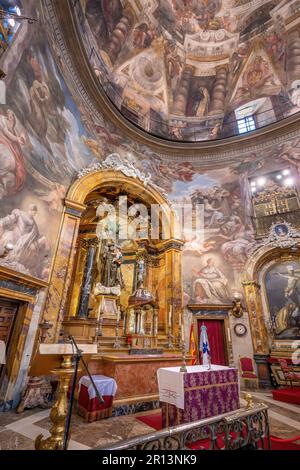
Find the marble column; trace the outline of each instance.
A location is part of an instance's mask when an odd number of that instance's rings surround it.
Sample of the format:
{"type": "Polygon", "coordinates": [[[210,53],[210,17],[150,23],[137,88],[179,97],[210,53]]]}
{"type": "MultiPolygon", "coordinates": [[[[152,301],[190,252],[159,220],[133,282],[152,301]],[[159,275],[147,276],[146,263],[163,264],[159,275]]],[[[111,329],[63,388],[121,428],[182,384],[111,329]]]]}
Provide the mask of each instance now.
{"type": "Polygon", "coordinates": [[[260,285],[254,281],[247,281],[243,283],[245,291],[246,302],[249,315],[254,353],[254,358],[257,365],[259,381],[260,387],[265,388],[271,387],[271,379],[268,366],[269,350],[268,334],[264,319],[261,297],[260,285]]]}
{"type": "Polygon", "coordinates": [[[115,62],[121,50],[125,43],[125,41],[133,25],[133,16],[130,11],[126,11],[120,20],[117,24],[111,36],[108,46],[107,51],[111,61],[113,63],[115,62]]]}
{"type": "Polygon", "coordinates": [[[194,67],[190,66],[185,66],[182,72],[181,78],[175,94],[173,105],[173,109],[172,114],[185,116],[191,82],[192,77],[194,73],[194,67]]]}
{"type": "Polygon", "coordinates": [[[287,45],[286,54],[287,52],[286,65],[289,82],[291,82],[296,79],[299,79],[300,75],[300,32],[297,30],[293,30],[288,32],[287,45]]]}
{"type": "Polygon", "coordinates": [[[228,73],[228,69],[226,65],[217,67],[216,72],[216,76],[212,91],[210,104],[209,109],[209,114],[219,114],[224,113],[225,109],[226,92],[228,73]]]}
{"type": "Polygon", "coordinates": [[[98,243],[98,239],[93,239],[85,241],[88,249],[88,250],[82,285],[77,317],[82,318],[88,318],[88,309],[90,294],[92,286],[93,280],[93,273],[95,257],[98,243]]]}

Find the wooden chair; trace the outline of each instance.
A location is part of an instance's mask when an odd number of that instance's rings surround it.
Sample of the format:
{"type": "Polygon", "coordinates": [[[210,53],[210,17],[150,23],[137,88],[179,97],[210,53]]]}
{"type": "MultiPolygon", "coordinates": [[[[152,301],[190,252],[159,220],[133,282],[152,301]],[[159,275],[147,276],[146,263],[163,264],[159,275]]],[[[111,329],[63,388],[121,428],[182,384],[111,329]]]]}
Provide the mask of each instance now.
{"type": "Polygon", "coordinates": [[[279,364],[282,372],[287,385],[289,381],[290,383],[291,388],[293,388],[293,382],[299,382],[300,384],[300,373],[296,373],[293,369],[293,368],[289,366],[287,360],[284,358],[279,358],[278,361],[279,364]]]}
{"type": "Polygon", "coordinates": [[[255,391],[256,390],[258,390],[259,386],[259,380],[257,375],[255,371],[253,359],[250,357],[239,356],[239,366],[240,370],[241,378],[244,382],[246,389],[251,384],[251,389],[254,384],[255,391]]]}

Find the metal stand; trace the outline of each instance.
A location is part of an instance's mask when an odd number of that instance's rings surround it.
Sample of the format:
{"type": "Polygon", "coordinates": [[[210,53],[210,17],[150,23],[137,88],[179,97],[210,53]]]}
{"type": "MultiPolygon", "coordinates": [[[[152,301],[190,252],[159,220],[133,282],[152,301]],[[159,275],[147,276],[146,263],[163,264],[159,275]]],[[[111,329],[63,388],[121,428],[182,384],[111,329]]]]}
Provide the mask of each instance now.
{"type": "Polygon", "coordinates": [[[79,349],[77,344],[73,336],[69,336],[70,341],[76,350],[73,379],[72,382],[71,392],[69,401],[68,410],[65,427],[64,437],[63,450],[67,450],[70,433],[72,414],[74,399],[77,378],[79,365],[80,361],[81,361],[95,391],[97,397],[100,403],[104,403],[103,397],[101,396],[88,369],[88,367],[83,357],[83,352],[79,349]]]}

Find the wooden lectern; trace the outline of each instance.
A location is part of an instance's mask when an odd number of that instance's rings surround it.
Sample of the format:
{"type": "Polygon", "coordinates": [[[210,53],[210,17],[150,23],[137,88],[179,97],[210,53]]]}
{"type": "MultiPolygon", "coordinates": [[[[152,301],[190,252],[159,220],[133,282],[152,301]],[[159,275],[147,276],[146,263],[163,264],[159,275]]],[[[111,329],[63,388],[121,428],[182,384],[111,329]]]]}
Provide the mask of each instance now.
{"type": "MultiPolygon", "coordinates": [[[[72,358],[77,354],[72,344],[40,344],[31,366],[29,376],[54,375],[59,376],[59,382],[58,397],[56,402],[53,406],[50,415],[52,425],[50,429],[51,436],[44,440],[42,434],[37,437],[35,441],[35,450],[62,450],[64,442],[64,437],[65,427],[68,410],[68,391],[71,378],[74,372],[74,367],[72,363],[72,358]]],[[[80,344],[80,348],[86,361],[94,354],[97,354],[97,344],[80,344]]]]}

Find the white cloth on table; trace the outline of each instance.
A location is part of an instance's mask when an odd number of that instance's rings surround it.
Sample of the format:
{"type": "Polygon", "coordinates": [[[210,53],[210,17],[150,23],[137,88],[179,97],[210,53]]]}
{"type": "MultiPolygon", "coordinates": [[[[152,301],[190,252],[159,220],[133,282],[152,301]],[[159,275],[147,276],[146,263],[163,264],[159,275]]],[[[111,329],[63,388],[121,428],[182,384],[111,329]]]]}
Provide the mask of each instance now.
{"type": "MultiPolygon", "coordinates": [[[[98,391],[100,395],[105,396],[115,396],[117,390],[117,386],[116,381],[112,378],[106,376],[100,375],[93,375],[92,377],[98,391]]],[[[93,399],[97,397],[96,393],[92,383],[88,376],[82,376],[79,382],[79,395],[80,393],[80,389],[82,385],[88,388],[89,399],[93,399]]]]}
{"type": "Polygon", "coordinates": [[[4,341],[0,340],[0,364],[6,364],[6,345],[4,341]]]}
{"type": "MultiPolygon", "coordinates": [[[[168,368],[162,368],[157,371],[159,391],[159,398],[161,402],[165,402],[169,404],[175,405],[177,408],[184,409],[184,373],[180,372],[180,367],[172,367],[168,368]]],[[[216,365],[211,365],[211,370],[206,366],[195,365],[197,366],[187,366],[187,373],[206,373],[212,371],[218,371],[230,369],[229,367],[216,365]]]]}

